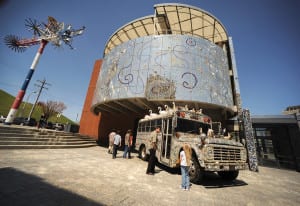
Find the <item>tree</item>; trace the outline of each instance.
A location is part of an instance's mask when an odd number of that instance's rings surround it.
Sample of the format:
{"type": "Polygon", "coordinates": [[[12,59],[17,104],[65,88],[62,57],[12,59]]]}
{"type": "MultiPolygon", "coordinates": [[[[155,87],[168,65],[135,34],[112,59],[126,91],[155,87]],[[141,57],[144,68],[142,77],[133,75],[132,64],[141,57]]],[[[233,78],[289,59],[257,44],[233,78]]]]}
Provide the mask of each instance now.
{"type": "Polygon", "coordinates": [[[60,113],[67,108],[65,104],[63,102],[49,101],[49,99],[46,103],[44,102],[38,102],[39,107],[40,106],[45,117],[45,121],[48,121],[49,118],[56,115],[60,113]]]}

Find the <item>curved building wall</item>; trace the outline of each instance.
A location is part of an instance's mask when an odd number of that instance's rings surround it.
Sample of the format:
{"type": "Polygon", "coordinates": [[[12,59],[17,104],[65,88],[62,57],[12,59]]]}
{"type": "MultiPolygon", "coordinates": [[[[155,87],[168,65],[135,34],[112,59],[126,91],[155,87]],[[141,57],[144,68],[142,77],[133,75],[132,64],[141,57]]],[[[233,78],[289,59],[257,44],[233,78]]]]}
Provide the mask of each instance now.
{"type": "Polygon", "coordinates": [[[110,53],[106,55],[103,61],[96,88],[92,105],[93,108],[99,107],[103,104],[111,101],[138,98],[143,98],[149,101],[185,101],[197,103],[210,104],[231,110],[233,106],[233,97],[228,67],[227,56],[223,49],[210,41],[197,37],[186,35],[161,35],[157,36],[147,36],[128,41],[112,49],[110,53]]]}

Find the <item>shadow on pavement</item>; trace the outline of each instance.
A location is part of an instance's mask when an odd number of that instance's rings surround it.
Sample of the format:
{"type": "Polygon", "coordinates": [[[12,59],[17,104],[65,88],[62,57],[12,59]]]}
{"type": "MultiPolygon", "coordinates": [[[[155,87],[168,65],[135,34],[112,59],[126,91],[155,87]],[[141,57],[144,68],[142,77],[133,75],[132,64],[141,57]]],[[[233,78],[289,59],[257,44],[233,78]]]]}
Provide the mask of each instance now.
{"type": "Polygon", "coordinates": [[[222,179],[220,176],[215,173],[205,173],[204,178],[201,184],[202,185],[206,188],[209,189],[216,188],[233,187],[240,186],[244,186],[248,185],[247,183],[242,180],[237,179],[231,181],[222,179]]]}
{"type": "Polygon", "coordinates": [[[156,162],[156,167],[155,172],[158,173],[161,171],[165,171],[171,174],[176,174],[181,175],[180,170],[180,168],[171,168],[164,165],[158,162],[156,162]]]}
{"type": "MultiPolygon", "coordinates": [[[[213,188],[219,188],[230,187],[243,186],[248,185],[247,183],[242,180],[238,180],[238,179],[231,181],[225,180],[223,179],[218,175],[215,173],[211,172],[209,173],[205,173],[203,179],[203,181],[198,185],[201,185],[208,189],[213,188]]],[[[180,168],[170,168],[162,164],[158,163],[156,163],[156,173],[158,173],[161,171],[165,171],[171,174],[177,175],[181,175],[180,168]]]]}
{"type": "Polygon", "coordinates": [[[0,168],[0,205],[11,205],[18,206],[20,205],[25,206],[42,205],[53,206],[62,205],[83,206],[87,205],[92,206],[102,206],[103,204],[95,202],[79,195],[63,189],[54,186],[46,182],[39,177],[29,174],[23,172],[10,167],[0,168]]]}

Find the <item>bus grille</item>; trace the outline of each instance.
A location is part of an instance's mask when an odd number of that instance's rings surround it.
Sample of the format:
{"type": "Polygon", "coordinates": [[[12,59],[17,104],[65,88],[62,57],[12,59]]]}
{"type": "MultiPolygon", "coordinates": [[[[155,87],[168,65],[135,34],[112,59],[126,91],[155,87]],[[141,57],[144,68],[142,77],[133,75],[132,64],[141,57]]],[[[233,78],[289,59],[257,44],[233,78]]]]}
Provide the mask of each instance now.
{"type": "Polygon", "coordinates": [[[240,149],[236,148],[227,148],[219,147],[215,147],[213,148],[214,152],[214,160],[223,161],[239,161],[241,160],[240,149]]]}

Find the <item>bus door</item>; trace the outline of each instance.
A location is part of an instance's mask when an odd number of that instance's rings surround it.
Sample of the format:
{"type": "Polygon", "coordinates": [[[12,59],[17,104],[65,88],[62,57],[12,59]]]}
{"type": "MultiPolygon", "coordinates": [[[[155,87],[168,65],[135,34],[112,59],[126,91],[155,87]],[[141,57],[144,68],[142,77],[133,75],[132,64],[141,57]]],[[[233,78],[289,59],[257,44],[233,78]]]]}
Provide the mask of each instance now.
{"type": "Polygon", "coordinates": [[[163,163],[168,164],[169,164],[170,154],[171,147],[172,131],[172,119],[170,118],[168,119],[163,119],[162,126],[162,133],[161,150],[161,154],[160,159],[163,163]]]}

